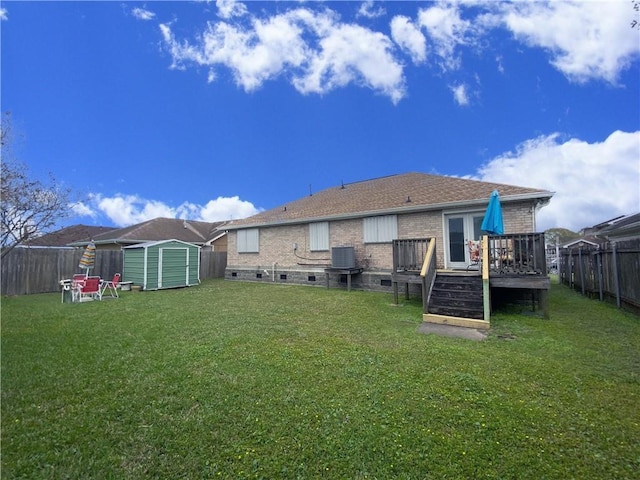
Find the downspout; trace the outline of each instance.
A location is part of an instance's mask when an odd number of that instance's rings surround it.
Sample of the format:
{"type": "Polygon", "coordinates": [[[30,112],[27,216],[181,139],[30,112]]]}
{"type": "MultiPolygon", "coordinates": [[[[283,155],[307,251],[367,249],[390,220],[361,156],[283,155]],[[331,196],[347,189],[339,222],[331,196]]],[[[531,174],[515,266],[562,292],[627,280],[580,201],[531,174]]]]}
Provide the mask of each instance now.
{"type": "Polygon", "coordinates": [[[275,268],[277,264],[277,262],[274,262],[272,265],[272,282],[275,282],[275,268]]]}

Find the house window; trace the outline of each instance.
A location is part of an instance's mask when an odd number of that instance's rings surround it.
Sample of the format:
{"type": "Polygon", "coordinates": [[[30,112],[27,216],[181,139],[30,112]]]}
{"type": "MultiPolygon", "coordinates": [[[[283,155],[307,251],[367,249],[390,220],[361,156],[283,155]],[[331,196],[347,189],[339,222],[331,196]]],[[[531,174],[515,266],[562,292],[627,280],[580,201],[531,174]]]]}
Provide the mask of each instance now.
{"type": "Polygon", "coordinates": [[[396,215],[369,217],[364,219],[364,243],[387,243],[397,238],[397,219],[396,215]]]}
{"type": "Polygon", "coordinates": [[[252,229],[245,229],[237,231],[237,249],[238,253],[259,253],[259,231],[256,227],[252,229]]]}
{"type": "Polygon", "coordinates": [[[311,251],[329,251],[329,222],[317,222],[309,224],[309,228],[310,248],[311,251]]]}

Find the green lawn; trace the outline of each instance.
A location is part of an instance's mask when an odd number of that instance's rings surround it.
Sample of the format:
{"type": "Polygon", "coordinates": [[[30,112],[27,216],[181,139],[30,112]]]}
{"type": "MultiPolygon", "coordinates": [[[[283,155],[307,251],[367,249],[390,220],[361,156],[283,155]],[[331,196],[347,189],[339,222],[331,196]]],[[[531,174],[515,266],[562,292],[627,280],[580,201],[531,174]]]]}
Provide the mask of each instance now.
{"type": "Polygon", "coordinates": [[[61,304],[59,293],[2,299],[2,478],[132,478],[243,478],[438,479],[447,478],[544,479],[632,479],[640,473],[640,319],[554,284],[550,297],[551,320],[515,310],[494,315],[490,337],[484,342],[417,334],[422,311],[419,298],[396,307],[390,294],[215,280],[196,287],[155,292],[125,292],[120,299],[82,304],[61,304]]]}

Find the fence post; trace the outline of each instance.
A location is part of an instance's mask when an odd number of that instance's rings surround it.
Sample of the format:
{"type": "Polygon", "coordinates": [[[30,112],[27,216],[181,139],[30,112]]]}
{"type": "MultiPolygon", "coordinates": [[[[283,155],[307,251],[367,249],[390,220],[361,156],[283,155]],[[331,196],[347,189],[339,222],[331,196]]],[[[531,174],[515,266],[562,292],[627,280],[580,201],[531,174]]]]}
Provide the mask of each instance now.
{"type": "Polygon", "coordinates": [[[568,283],[567,283],[570,288],[573,288],[573,250],[569,248],[568,255],[568,283]]]}
{"type": "Polygon", "coordinates": [[[580,273],[581,291],[582,295],[585,295],[585,289],[584,272],[582,256],[582,247],[579,247],[578,253],[579,267],[580,273]]]}
{"type": "Polygon", "coordinates": [[[621,306],[621,297],[619,281],[619,275],[617,259],[617,244],[614,240],[612,243],[612,249],[614,277],[614,284],[616,299],[616,304],[619,309],[621,306]]]}
{"type": "Polygon", "coordinates": [[[603,288],[603,282],[602,263],[602,259],[600,250],[598,249],[594,254],[595,256],[597,267],[598,284],[599,296],[600,301],[604,301],[603,288]]]}

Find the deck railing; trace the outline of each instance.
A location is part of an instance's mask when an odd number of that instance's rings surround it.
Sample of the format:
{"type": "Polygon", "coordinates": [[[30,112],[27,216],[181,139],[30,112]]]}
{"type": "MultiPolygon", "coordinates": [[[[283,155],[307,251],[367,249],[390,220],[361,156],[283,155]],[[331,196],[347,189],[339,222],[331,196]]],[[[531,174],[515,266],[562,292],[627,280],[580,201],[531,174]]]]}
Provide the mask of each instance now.
{"type": "Polygon", "coordinates": [[[403,239],[393,240],[393,273],[404,272],[420,272],[424,262],[428,246],[429,239],[424,238],[420,239],[403,239]]]}
{"type": "Polygon", "coordinates": [[[491,275],[531,274],[546,275],[547,271],[545,242],[544,233],[524,233],[518,234],[493,235],[489,236],[489,270],[491,275]]]}
{"type": "Polygon", "coordinates": [[[435,238],[430,238],[428,242],[427,248],[423,263],[420,271],[420,275],[422,278],[422,289],[423,311],[424,313],[428,313],[428,305],[436,275],[436,242],[435,238]]]}

